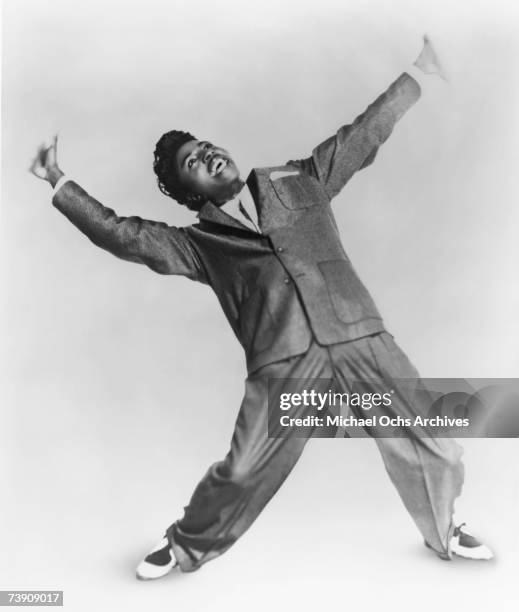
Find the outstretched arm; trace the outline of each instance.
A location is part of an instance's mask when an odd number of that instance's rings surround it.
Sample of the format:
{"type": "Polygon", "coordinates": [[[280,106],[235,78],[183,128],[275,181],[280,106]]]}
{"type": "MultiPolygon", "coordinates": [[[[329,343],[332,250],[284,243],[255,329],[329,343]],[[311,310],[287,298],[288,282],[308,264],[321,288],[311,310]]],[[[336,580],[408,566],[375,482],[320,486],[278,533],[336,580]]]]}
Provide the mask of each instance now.
{"type": "Polygon", "coordinates": [[[111,209],[104,206],[90,195],[76,183],[70,180],[63,181],[64,175],[57,163],[57,137],[50,147],[41,146],[29,170],[36,176],[50,183],[54,188],[58,188],[53,197],[53,205],[59,210],[96,245],[125,260],[143,264],[161,274],[178,274],[205,283],[205,273],[185,229],[169,226],[165,223],[142,219],[136,216],[120,217],[111,209]]]}
{"type": "MultiPolygon", "coordinates": [[[[421,89],[417,81],[407,73],[403,73],[396,81],[367,108],[365,112],[358,116],[352,124],[342,126],[337,133],[314,148],[311,157],[296,162],[292,162],[321,182],[329,195],[330,199],[337,195],[354,174],[372,163],[380,146],[388,139],[397,122],[420,97],[421,89]]],[[[428,37],[424,35],[424,46],[414,65],[421,73],[438,75],[446,80],[445,74],[428,37]]]]}

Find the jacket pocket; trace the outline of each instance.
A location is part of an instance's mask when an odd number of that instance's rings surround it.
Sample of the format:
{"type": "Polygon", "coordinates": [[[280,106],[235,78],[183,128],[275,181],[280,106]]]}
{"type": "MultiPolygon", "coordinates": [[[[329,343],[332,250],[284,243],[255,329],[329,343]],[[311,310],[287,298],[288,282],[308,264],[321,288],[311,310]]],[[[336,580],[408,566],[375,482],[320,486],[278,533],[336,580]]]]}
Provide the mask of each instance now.
{"type": "Polygon", "coordinates": [[[284,207],[290,210],[299,210],[329,202],[325,190],[318,181],[306,175],[299,175],[293,176],[288,176],[270,181],[279,199],[284,207]]]}
{"type": "Polygon", "coordinates": [[[345,323],[351,324],[372,318],[382,318],[366,288],[359,278],[348,260],[341,259],[318,262],[318,266],[326,284],[327,291],[335,313],[338,319],[345,323]]]}

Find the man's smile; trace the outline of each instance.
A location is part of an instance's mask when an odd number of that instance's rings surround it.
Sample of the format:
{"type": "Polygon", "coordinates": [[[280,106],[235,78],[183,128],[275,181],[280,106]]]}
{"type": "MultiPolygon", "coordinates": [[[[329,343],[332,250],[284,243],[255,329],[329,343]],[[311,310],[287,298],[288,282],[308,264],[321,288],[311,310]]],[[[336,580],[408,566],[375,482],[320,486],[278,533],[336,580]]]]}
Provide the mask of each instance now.
{"type": "Polygon", "coordinates": [[[225,158],[218,155],[214,155],[210,160],[208,164],[208,171],[211,176],[217,176],[227,167],[229,159],[225,158]]]}

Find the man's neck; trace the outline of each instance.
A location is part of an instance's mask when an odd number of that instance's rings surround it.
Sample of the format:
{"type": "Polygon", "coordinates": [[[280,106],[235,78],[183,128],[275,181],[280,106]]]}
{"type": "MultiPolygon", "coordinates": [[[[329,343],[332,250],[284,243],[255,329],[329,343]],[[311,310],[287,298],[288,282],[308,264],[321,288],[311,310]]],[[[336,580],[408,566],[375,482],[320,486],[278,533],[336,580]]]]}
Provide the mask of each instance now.
{"type": "Polygon", "coordinates": [[[231,184],[228,195],[224,196],[221,200],[211,200],[216,206],[220,207],[234,199],[240,193],[246,183],[239,177],[231,184]]]}

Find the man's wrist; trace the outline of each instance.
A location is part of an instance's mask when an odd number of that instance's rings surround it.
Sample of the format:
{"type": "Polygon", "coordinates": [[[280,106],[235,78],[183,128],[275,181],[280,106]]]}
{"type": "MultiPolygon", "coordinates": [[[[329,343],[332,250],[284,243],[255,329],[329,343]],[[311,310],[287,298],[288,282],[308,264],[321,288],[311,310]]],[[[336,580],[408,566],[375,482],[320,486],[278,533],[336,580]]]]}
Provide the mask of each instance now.
{"type": "Polygon", "coordinates": [[[64,174],[62,174],[61,178],[59,178],[55,185],[53,189],[53,196],[58,193],[58,192],[64,184],[71,180],[72,179],[68,176],[64,174]]]}
{"type": "Polygon", "coordinates": [[[54,168],[52,168],[48,170],[47,174],[47,178],[52,187],[54,188],[59,179],[63,176],[64,176],[64,174],[57,166],[54,168]]]}
{"type": "Polygon", "coordinates": [[[414,64],[409,67],[408,67],[406,71],[409,76],[410,76],[421,85],[423,85],[425,79],[423,78],[427,76],[427,75],[414,64]]]}

